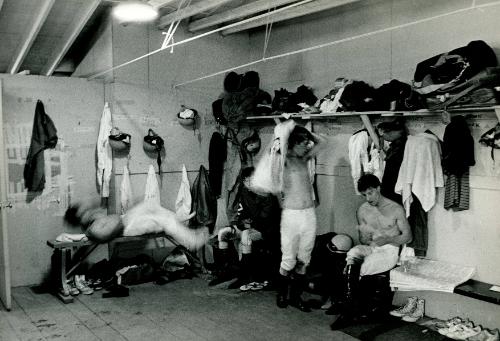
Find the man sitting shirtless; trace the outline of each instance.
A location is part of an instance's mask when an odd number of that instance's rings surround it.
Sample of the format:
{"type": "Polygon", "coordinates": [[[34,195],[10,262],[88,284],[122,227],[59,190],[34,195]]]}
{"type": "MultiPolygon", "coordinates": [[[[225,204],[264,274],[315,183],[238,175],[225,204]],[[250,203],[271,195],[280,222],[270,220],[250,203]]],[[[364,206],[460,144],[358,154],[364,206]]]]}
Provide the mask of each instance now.
{"type": "Polygon", "coordinates": [[[357,313],[358,299],[357,292],[360,276],[378,274],[392,269],[398,261],[400,246],[411,241],[412,235],[403,207],[380,194],[380,180],[374,174],[365,174],[358,180],[358,190],[366,200],[359,208],[357,212],[359,239],[361,244],[348,250],[344,272],[346,278],[345,300],[347,303],[344,311],[331,326],[332,330],[342,328],[352,322],[357,313]]]}

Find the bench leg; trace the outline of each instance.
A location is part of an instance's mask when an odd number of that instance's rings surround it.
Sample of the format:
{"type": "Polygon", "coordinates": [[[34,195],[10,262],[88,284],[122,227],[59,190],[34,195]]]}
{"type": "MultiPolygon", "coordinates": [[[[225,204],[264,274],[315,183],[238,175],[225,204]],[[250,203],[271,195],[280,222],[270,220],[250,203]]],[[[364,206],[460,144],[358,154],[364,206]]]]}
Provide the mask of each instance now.
{"type": "Polygon", "coordinates": [[[57,270],[57,279],[54,279],[56,293],[55,294],[62,302],[67,303],[71,303],[74,301],[73,297],[69,293],[69,286],[67,282],[66,269],[66,260],[71,258],[71,249],[67,248],[63,248],[58,250],[54,250],[55,259],[54,259],[57,264],[53,264],[54,274],[57,270]]]}

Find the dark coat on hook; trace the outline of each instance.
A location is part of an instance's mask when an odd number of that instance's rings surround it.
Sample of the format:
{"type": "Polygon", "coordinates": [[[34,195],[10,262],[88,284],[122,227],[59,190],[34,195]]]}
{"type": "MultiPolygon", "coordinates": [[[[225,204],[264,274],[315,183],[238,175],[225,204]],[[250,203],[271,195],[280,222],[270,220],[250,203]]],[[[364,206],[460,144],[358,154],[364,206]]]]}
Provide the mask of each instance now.
{"type": "Polygon", "coordinates": [[[45,112],[43,103],[39,99],[36,105],[34,121],[30,146],[26,161],[24,172],[25,187],[32,192],[43,191],[45,183],[44,164],[44,150],[48,148],[54,148],[57,144],[58,139],[57,135],[57,131],[53,122],[45,112]]]}

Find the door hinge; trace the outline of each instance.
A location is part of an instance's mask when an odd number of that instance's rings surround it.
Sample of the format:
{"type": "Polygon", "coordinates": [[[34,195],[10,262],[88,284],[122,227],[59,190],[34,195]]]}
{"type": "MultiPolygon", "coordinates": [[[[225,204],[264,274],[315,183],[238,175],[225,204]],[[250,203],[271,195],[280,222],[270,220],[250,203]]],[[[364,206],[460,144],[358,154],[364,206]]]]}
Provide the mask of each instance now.
{"type": "Polygon", "coordinates": [[[10,201],[8,202],[0,202],[0,209],[3,208],[12,208],[13,206],[11,202],[10,201]]]}

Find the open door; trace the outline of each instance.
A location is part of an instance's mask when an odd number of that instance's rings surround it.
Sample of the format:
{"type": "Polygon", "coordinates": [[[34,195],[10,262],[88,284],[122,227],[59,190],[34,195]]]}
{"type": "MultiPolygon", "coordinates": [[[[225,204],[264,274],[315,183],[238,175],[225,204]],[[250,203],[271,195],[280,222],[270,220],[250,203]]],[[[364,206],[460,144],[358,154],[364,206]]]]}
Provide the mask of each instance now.
{"type": "Polygon", "coordinates": [[[11,310],[11,285],[8,242],[8,233],[6,211],[10,205],[7,200],[7,178],[8,180],[6,157],[5,159],[6,151],[4,144],[3,123],[2,82],[0,78],[0,299],[7,310],[11,310]]]}

